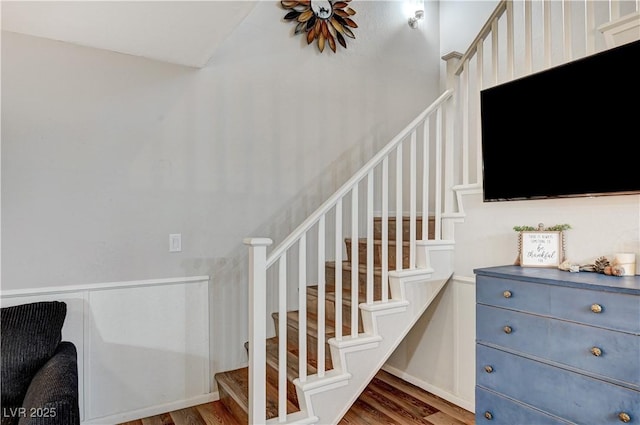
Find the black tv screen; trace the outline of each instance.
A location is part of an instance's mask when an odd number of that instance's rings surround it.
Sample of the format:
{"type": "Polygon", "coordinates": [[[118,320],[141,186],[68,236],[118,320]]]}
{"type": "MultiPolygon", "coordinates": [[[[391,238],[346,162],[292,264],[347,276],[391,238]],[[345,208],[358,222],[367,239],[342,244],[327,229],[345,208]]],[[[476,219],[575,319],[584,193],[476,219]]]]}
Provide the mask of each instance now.
{"type": "Polygon", "coordinates": [[[490,88],[481,91],[481,131],[484,202],[640,193],[640,64],[640,40],[595,54],[490,88]]]}

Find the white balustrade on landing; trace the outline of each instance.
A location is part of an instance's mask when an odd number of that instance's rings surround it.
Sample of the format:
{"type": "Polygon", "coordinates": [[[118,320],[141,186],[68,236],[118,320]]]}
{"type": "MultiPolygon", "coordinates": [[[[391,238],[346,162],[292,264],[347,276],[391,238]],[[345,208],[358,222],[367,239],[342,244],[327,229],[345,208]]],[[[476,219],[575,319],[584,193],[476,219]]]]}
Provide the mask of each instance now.
{"type": "Polygon", "coordinates": [[[481,134],[480,115],[480,93],[483,89],[589,55],[603,49],[606,45],[598,27],[629,13],[640,10],[640,1],[616,0],[545,0],[538,2],[526,0],[502,0],[497,6],[467,50],[460,58],[452,73],[458,79],[453,84],[449,83],[449,88],[457,92],[458,108],[456,120],[456,131],[459,135],[461,161],[460,168],[461,181],[458,188],[480,188],[482,180],[481,134]],[[522,64],[521,68],[516,70],[515,64],[522,64]],[[475,163],[471,163],[471,156],[475,156],[475,163]],[[516,50],[515,45],[523,46],[516,50]]]}

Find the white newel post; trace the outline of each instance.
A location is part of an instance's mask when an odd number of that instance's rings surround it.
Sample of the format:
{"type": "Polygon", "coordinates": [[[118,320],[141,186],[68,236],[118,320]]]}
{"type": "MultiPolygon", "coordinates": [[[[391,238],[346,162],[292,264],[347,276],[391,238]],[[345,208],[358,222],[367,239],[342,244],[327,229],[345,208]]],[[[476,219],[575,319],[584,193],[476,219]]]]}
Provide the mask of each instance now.
{"type": "Polygon", "coordinates": [[[266,422],[266,385],[265,381],[266,369],[266,272],[266,248],[272,244],[272,240],[267,238],[246,238],[243,243],[249,247],[249,313],[249,410],[248,414],[249,424],[261,424],[266,422]]]}
{"type": "MultiPolygon", "coordinates": [[[[444,181],[444,211],[445,215],[451,213],[455,210],[453,187],[455,183],[454,172],[454,153],[455,135],[454,131],[456,114],[460,111],[458,109],[459,105],[457,99],[460,99],[460,88],[457,83],[458,79],[456,71],[463,56],[457,52],[451,52],[441,58],[446,61],[447,81],[447,88],[456,90],[452,101],[443,106],[445,112],[444,141],[444,173],[443,177],[444,181]]],[[[453,220],[443,220],[443,225],[441,237],[446,240],[453,238],[453,220]]]]}

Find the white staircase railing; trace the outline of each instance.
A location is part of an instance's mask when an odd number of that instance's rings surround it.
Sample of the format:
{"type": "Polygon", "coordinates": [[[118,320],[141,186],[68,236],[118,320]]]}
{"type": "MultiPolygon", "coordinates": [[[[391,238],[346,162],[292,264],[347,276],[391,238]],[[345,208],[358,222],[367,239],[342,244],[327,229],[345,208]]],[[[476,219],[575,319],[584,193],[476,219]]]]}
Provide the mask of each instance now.
{"type": "MultiPolygon", "coordinates": [[[[481,132],[480,119],[480,93],[483,89],[580,58],[613,47],[611,39],[605,32],[620,22],[617,28],[628,27],[630,21],[639,22],[640,0],[502,0],[498,5],[464,54],[451,53],[448,57],[448,88],[456,91],[455,132],[454,143],[460,156],[450,164],[456,169],[451,171],[456,176],[454,189],[459,193],[465,190],[481,189],[482,180],[481,132]]],[[[458,212],[463,212],[459,201],[458,212]]],[[[635,32],[640,31],[636,25],[635,32]]]]}
{"type": "Polygon", "coordinates": [[[317,326],[318,330],[316,376],[321,379],[325,372],[325,260],[331,257],[335,262],[335,339],[358,338],[359,308],[351,308],[351,317],[343,319],[341,310],[343,242],[345,235],[351,236],[351,299],[358,300],[359,255],[357,242],[363,233],[366,237],[366,270],[359,273],[366,275],[366,303],[374,303],[373,228],[374,216],[382,217],[382,232],[381,303],[389,300],[387,281],[393,265],[387,264],[389,240],[389,218],[395,218],[396,270],[403,269],[402,217],[410,216],[409,269],[426,266],[417,249],[417,218],[422,217],[422,240],[427,238],[430,215],[434,218],[436,241],[453,239],[452,223],[464,217],[461,194],[481,190],[482,170],[480,127],[480,91],[485,88],[603,50],[609,47],[600,30],[612,22],[640,10],[640,0],[544,0],[535,2],[528,0],[502,0],[464,54],[452,53],[444,57],[447,62],[447,90],[362,168],[267,256],[267,248],[273,241],[263,238],[245,239],[250,251],[249,290],[249,424],[261,424],[266,422],[265,345],[270,312],[279,314],[278,422],[287,422],[286,312],[295,309],[299,310],[299,383],[307,381],[307,284],[318,284],[317,326]],[[351,335],[342,335],[343,320],[350,321],[351,335]],[[273,306],[269,300],[273,293],[278,294],[273,306]]]}
{"type": "MultiPolygon", "coordinates": [[[[340,341],[343,337],[358,338],[359,308],[351,308],[351,317],[343,319],[341,310],[343,246],[345,235],[350,235],[352,243],[351,254],[351,300],[358,300],[360,272],[366,276],[366,303],[374,303],[374,254],[373,237],[375,216],[381,217],[382,233],[382,266],[377,272],[381,274],[381,282],[388,282],[389,269],[403,270],[403,217],[409,216],[410,237],[409,246],[409,268],[414,269],[423,262],[417,258],[417,233],[427,240],[430,215],[435,217],[434,240],[441,240],[440,219],[443,213],[443,195],[451,183],[443,181],[441,162],[448,148],[445,142],[445,123],[453,92],[447,90],[428,108],[417,117],[267,256],[267,249],[272,240],[261,238],[245,239],[250,251],[249,292],[250,331],[249,356],[249,424],[265,423],[265,356],[268,314],[276,311],[279,316],[277,335],[279,340],[278,419],[284,423],[287,416],[286,314],[288,310],[298,310],[299,330],[298,342],[299,362],[299,383],[307,381],[307,284],[318,284],[317,326],[318,330],[316,375],[321,378],[325,372],[325,263],[328,257],[335,261],[335,340],[340,341]],[[389,218],[395,218],[396,265],[388,265],[389,229],[389,218]],[[359,257],[358,242],[362,234],[366,236],[366,271],[359,272],[361,264],[359,257]],[[278,295],[277,308],[267,307],[267,289],[272,287],[278,295]],[[342,335],[344,320],[351,322],[350,335],[342,335]],[[291,302],[289,294],[298,290],[297,302],[291,302]],[[417,227],[418,217],[422,217],[420,233],[417,227]]],[[[382,284],[380,302],[389,301],[388,284],[382,284]]]]}

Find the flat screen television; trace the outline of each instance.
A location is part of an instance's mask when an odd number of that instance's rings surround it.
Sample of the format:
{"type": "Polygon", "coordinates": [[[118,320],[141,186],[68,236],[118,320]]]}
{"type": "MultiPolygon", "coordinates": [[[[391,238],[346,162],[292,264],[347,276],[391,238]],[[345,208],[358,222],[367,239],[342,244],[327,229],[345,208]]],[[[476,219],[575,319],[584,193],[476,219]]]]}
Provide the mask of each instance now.
{"type": "Polygon", "coordinates": [[[480,91],[483,189],[484,202],[628,194],[640,193],[640,67],[640,40],[610,49],[499,85],[480,91]]]}

